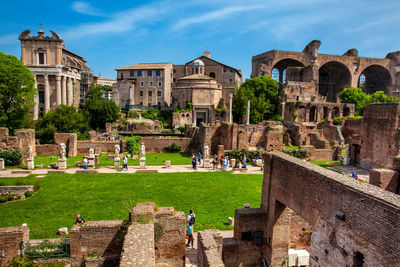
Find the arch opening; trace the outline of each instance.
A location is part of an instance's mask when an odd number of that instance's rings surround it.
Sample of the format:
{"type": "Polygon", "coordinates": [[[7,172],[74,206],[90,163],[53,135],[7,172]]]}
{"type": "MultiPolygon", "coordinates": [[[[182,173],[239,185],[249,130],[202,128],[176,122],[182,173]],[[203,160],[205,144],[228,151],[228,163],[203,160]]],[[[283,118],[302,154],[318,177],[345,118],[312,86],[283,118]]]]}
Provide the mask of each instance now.
{"type": "Polygon", "coordinates": [[[334,107],[332,110],[332,119],[336,118],[340,116],[340,109],[338,107],[334,107]]]}
{"type": "Polygon", "coordinates": [[[367,93],[371,94],[377,91],[383,91],[387,94],[389,90],[389,86],[391,85],[391,77],[389,71],[385,68],[379,65],[371,65],[363,70],[362,74],[360,75],[358,83],[358,87],[364,88],[363,89],[363,91],[367,93]],[[363,77],[364,81],[361,81],[363,77]]]}
{"type": "Polygon", "coordinates": [[[313,105],[310,109],[309,116],[309,121],[311,122],[315,122],[317,121],[318,113],[317,108],[314,106],[313,105]]]}
{"type": "Polygon", "coordinates": [[[216,76],[214,72],[210,72],[209,77],[213,78],[217,77],[216,76]]]}
{"type": "Polygon", "coordinates": [[[294,59],[287,58],[279,61],[274,65],[272,70],[271,73],[271,78],[275,78],[272,76],[275,68],[278,72],[278,77],[280,77],[276,80],[282,84],[286,83],[289,79],[291,82],[294,78],[295,81],[300,78],[295,75],[289,75],[289,73],[292,73],[294,69],[295,70],[302,69],[305,65],[299,61],[294,59]],[[291,71],[287,72],[288,67],[291,71]]]}
{"type": "Polygon", "coordinates": [[[319,72],[319,94],[327,97],[327,102],[337,102],[338,96],[341,91],[345,88],[351,86],[351,74],[348,68],[344,64],[334,61],[326,63],[320,67],[319,72]]]}

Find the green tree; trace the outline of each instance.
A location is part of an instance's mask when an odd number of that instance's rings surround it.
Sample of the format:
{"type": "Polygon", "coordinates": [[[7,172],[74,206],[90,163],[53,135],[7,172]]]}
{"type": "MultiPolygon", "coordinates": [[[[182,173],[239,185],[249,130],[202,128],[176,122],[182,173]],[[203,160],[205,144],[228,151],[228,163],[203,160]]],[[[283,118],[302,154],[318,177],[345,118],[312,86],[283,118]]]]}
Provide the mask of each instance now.
{"type": "Polygon", "coordinates": [[[345,88],[340,92],[339,97],[342,103],[351,103],[355,104],[355,116],[361,116],[364,114],[364,110],[367,105],[374,103],[396,102],[400,102],[400,99],[396,97],[389,97],[382,91],[377,91],[372,94],[368,94],[363,92],[361,88],[345,88]]]}
{"type": "Polygon", "coordinates": [[[81,139],[85,137],[87,133],[88,129],[88,125],[87,121],[82,113],[78,112],[74,106],[58,105],[54,111],[50,111],[46,113],[43,117],[39,119],[36,128],[37,133],[37,137],[41,143],[52,143],[54,133],[74,133],[78,134],[78,138],[81,139]]]}
{"type": "Polygon", "coordinates": [[[241,85],[239,89],[236,89],[233,100],[234,110],[237,120],[247,113],[247,101],[251,100],[250,111],[250,123],[256,123],[273,118],[278,114],[278,110],[281,99],[278,83],[270,77],[262,76],[248,79],[241,85]]]}
{"type": "Polygon", "coordinates": [[[88,98],[85,103],[84,110],[85,114],[88,118],[89,122],[91,128],[97,130],[105,128],[105,123],[110,122],[114,122],[118,119],[119,107],[114,101],[103,98],[103,91],[108,89],[103,86],[97,85],[93,85],[90,89],[88,93],[88,98]]]}
{"type": "Polygon", "coordinates": [[[34,105],[34,95],[37,94],[37,89],[33,87],[35,82],[34,77],[28,68],[19,60],[14,56],[5,54],[0,52],[0,126],[9,128],[12,133],[16,129],[21,128],[29,115],[29,111],[34,105]]]}

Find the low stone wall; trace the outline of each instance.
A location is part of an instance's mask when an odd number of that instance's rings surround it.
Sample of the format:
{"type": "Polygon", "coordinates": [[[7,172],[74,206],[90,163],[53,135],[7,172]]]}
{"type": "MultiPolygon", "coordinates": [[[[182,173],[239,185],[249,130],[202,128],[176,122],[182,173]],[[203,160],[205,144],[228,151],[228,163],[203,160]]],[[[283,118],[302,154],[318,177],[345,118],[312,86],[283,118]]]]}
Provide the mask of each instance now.
{"type": "Polygon", "coordinates": [[[58,145],[50,144],[45,144],[41,145],[37,145],[36,147],[36,151],[37,155],[59,155],[60,151],[60,149],[58,145]]]}
{"type": "MultiPolygon", "coordinates": [[[[98,151],[111,153],[115,153],[114,152],[115,145],[120,145],[120,141],[78,141],[77,144],[77,152],[82,155],[89,154],[89,149],[94,147],[95,151],[98,151]]],[[[121,152],[125,151],[122,146],[121,152]]]]}
{"type": "Polygon", "coordinates": [[[119,258],[122,250],[124,235],[126,230],[124,227],[124,221],[120,220],[109,221],[89,221],[80,226],[75,225],[70,229],[71,249],[71,258],[81,264],[84,258],[90,255],[99,255],[106,258],[111,259],[119,258]]]}
{"type": "Polygon", "coordinates": [[[12,194],[21,195],[25,193],[27,191],[34,191],[34,187],[31,185],[22,185],[20,186],[0,186],[0,195],[5,194],[12,194]]]}
{"type": "Polygon", "coordinates": [[[154,241],[154,224],[136,224],[129,226],[126,234],[124,240],[120,263],[120,267],[155,267],[154,241]]]}
{"type": "Polygon", "coordinates": [[[191,140],[190,138],[186,138],[162,137],[145,137],[141,139],[141,142],[144,142],[146,149],[146,153],[157,153],[166,152],[165,147],[169,146],[174,143],[182,147],[181,152],[185,152],[188,151],[189,147],[188,147],[191,140]]]}
{"type": "Polygon", "coordinates": [[[206,230],[198,232],[197,242],[198,246],[197,253],[197,262],[198,260],[197,267],[224,267],[225,265],[222,260],[222,237],[218,230],[206,230]]]}
{"type": "Polygon", "coordinates": [[[29,230],[27,226],[22,226],[20,227],[12,227],[0,228],[0,266],[8,266],[11,262],[13,258],[21,256],[21,241],[26,242],[29,240],[29,230]]]}

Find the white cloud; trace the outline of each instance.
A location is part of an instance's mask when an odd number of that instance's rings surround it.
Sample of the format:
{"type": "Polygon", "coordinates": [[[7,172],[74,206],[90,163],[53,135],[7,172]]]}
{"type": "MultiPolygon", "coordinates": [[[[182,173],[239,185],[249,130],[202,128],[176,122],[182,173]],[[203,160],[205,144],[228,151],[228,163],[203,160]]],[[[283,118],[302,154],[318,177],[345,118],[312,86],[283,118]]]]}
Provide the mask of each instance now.
{"type": "Polygon", "coordinates": [[[72,5],[73,10],[79,13],[95,16],[104,16],[104,14],[97,9],[90,5],[89,3],[80,1],[74,1],[72,5]]]}
{"type": "Polygon", "coordinates": [[[133,29],[137,28],[140,22],[146,23],[150,23],[161,18],[163,14],[167,13],[172,5],[168,5],[167,2],[158,2],[136,8],[128,9],[125,11],[115,13],[110,15],[110,19],[108,19],[102,22],[98,22],[82,24],[69,29],[64,33],[66,39],[74,39],[89,35],[110,34],[121,33],[133,30],[133,29]]]}
{"type": "Polygon", "coordinates": [[[201,14],[201,15],[190,17],[183,19],[179,20],[173,27],[173,30],[179,30],[194,24],[197,24],[202,23],[208,21],[221,19],[225,18],[230,15],[232,15],[236,13],[239,13],[257,9],[262,8],[263,8],[263,5],[253,5],[249,6],[235,6],[224,8],[210,12],[201,14]]]}
{"type": "Polygon", "coordinates": [[[14,43],[18,42],[18,34],[10,34],[8,35],[0,36],[0,43],[1,45],[12,44],[16,44],[14,43]]]}

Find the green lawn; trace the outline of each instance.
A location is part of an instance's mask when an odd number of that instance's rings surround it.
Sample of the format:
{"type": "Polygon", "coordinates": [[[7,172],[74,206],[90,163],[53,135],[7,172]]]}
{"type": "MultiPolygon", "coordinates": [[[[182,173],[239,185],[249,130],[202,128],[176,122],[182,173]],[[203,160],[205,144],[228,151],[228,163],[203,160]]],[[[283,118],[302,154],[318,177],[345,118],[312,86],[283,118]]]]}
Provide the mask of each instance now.
{"type": "Polygon", "coordinates": [[[335,166],[341,166],[344,164],[340,161],[334,160],[327,160],[325,161],[308,161],[311,163],[325,168],[335,166]]]}
{"type": "MultiPolygon", "coordinates": [[[[184,152],[180,152],[178,153],[152,153],[146,154],[146,165],[150,166],[159,165],[164,165],[164,160],[171,160],[172,165],[191,165],[190,153],[184,152]]],[[[58,163],[59,156],[49,156],[36,156],[34,160],[36,165],[44,164],[42,165],[49,166],[53,162],[58,163]]],[[[114,166],[114,160],[108,160],[108,155],[99,155],[99,166],[114,166]]],[[[82,160],[84,155],[78,155],[74,157],[67,158],[67,162],[68,168],[76,167],[75,163],[82,160]]],[[[139,159],[135,160],[128,160],[128,166],[139,166],[139,159]]],[[[26,168],[26,166],[21,166],[22,168],[26,168]]],[[[121,157],[121,165],[122,163],[122,155],[121,157]]],[[[16,168],[14,167],[6,167],[9,168],[16,168]]]]}
{"type": "Polygon", "coordinates": [[[49,174],[44,178],[37,178],[31,174],[28,178],[0,178],[0,181],[10,184],[21,182],[33,183],[39,180],[42,187],[36,194],[24,201],[5,203],[0,204],[0,227],[18,226],[26,222],[30,229],[31,238],[45,238],[56,237],[56,232],[58,228],[66,226],[71,227],[74,222],[76,212],[80,212],[86,220],[100,220],[127,219],[129,207],[138,202],[153,201],[159,206],[171,206],[178,210],[188,213],[189,209],[193,209],[196,215],[195,231],[211,228],[224,229],[233,229],[225,224],[229,216],[234,217],[235,209],[241,208],[243,203],[250,203],[252,207],[259,207],[260,203],[262,182],[262,175],[235,175],[228,172],[212,172],[204,173],[196,172],[194,173],[145,174],[49,174]]]}

